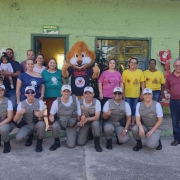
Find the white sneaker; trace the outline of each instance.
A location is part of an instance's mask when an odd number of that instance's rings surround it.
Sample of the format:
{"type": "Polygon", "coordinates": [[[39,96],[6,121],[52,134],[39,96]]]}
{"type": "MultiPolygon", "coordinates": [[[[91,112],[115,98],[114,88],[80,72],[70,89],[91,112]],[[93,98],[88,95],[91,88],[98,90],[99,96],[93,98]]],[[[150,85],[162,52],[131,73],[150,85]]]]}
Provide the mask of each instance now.
{"type": "Polygon", "coordinates": [[[14,89],[14,85],[12,85],[14,84],[10,85],[11,89],[14,89]]]}

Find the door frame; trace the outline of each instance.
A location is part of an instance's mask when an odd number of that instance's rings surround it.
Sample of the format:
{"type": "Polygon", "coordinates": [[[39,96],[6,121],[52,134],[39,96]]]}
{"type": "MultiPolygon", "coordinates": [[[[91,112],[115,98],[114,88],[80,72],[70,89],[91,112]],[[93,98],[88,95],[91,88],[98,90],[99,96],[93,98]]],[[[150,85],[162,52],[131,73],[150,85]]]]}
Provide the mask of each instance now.
{"type": "Polygon", "coordinates": [[[69,50],[69,35],[65,35],[53,34],[31,34],[31,49],[34,50],[35,54],[37,54],[35,46],[36,41],[34,40],[37,38],[55,38],[64,39],[64,51],[65,57],[66,55],[69,50]]]}

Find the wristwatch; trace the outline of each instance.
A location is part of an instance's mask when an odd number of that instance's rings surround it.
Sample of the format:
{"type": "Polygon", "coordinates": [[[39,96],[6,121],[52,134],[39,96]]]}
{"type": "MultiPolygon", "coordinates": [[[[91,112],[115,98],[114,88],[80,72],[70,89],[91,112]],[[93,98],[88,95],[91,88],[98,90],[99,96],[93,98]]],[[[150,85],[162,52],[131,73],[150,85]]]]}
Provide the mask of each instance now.
{"type": "Polygon", "coordinates": [[[125,129],[126,134],[127,132],[129,131],[125,129]]]}

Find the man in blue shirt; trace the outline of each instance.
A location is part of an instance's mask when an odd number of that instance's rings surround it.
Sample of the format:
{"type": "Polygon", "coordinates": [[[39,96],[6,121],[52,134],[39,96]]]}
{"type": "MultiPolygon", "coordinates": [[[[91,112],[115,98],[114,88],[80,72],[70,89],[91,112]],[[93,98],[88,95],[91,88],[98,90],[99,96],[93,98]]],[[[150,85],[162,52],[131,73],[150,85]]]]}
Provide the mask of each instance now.
{"type": "Polygon", "coordinates": [[[3,83],[6,89],[5,97],[7,97],[10,101],[11,99],[11,101],[13,105],[13,109],[15,113],[17,107],[16,92],[16,86],[17,78],[21,72],[21,68],[19,62],[18,62],[14,60],[13,61],[14,54],[13,50],[11,48],[7,48],[6,51],[8,57],[8,61],[11,65],[13,69],[13,72],[14,73],[3,70],[2,73],[5,77],[3,81],[3,83]],[[14,89],[11,89],[9,80],[8,76],[11,76],[13,80],[14,89]]]}

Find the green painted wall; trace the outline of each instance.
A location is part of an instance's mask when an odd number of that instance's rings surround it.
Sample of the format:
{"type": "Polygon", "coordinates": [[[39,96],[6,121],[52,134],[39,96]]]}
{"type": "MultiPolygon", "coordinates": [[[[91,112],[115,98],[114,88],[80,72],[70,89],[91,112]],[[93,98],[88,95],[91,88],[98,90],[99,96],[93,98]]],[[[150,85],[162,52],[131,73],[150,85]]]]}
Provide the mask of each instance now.
{"type": "MultiPolygon", "coordinates": [[[[115,36],[138,37],[142,38],[147,37],[152,38],[151,58],[157,58],[157,52],[160,50],[164,50],[171,49],[173,60],[179,56],[179,45],[180,35],[179,37],[180,28],[179,23],[180,15],[179,11],[180,7],[180,0],[50,0],[52,1],[44,0],[18,0],[14,1],[10,0],[0,0],[0,49],[3,47],[10,47],[14,48],[16,60],[21,61],[26,58],[26,52],[31,46],[31,34],[33,33],[42,34],[42,25],[59,25],[60,29],[60,34],[69,35],[69,48],[78,40],[83,40],[88,44],[91,49],[94,49],[95,40],[95,36],[100,36],[117,37],[115,36]]],[[[158,64],[159,69],[162,69],[162,65],[158,64]]]]}

